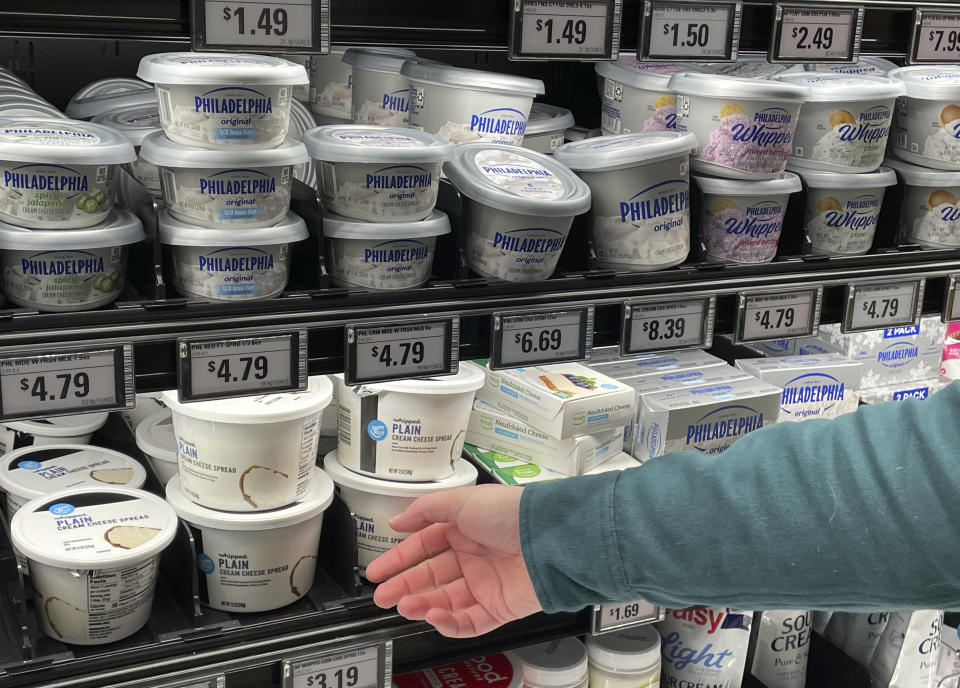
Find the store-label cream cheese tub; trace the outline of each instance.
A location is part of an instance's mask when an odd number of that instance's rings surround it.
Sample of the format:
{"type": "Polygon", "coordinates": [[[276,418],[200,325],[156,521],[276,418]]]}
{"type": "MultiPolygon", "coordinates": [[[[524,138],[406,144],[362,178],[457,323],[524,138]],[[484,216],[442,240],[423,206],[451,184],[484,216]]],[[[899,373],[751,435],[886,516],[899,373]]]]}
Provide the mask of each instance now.
{"type": "Polygon", "coordinates": [[[91,413],[7,422],[0,425],[0,455],[23,447],[42,446],[53,444],[89,444],[93,433],[102,427],[108,419],[108,413],[91,413]]]}
{"type": "Polygon", "coordinates": [[[137,158],[127,168],[134,178],[145,188],[155,196],[161,196],[160,173],[156,166],[144,160],[141,154],[141,147],[145,138],[152,133],[161,131],[158,106],[155,104],[150,106],[115,110],[94,117],[91,121],[116,129],[125,135],[135,147],[137,158]]]}
{"type": "Polygon", "coordinates": [[[262,511],[284,507],[304,497],[308,490],[317,451],[320,413],[332,398],[332,385],[327,378],[313,377],[306,391],[181,404],[176,391],[163,392],[162,399],[172,412],[180,482],[184,494],[191,500],[207,508],[238,512],[262,511]]]}
{"type": "Polygon", "coordinates": [[[79,645],[97,645],[109,643],[131,636],[145,625],[150,615],[159,567],[160,553],[174,540],[178,521],[173,509],[161,498],[140,490],[104,486],[72,488],[55,492],[28,502],[13,518],[10,528],[13,546],[28,559],[36,609],[43,633],[61,642],[79,645]]]}
{"type": "Polygon", "coordinates": [[[174,477],[166,486],[167,500],[179,516],[187,523],[196,544],[200,602],[209,607],[234,612],[263,612],[286,606],[305,596],[313,585],[324,512],[333,501],[334,485],[329,476],[311,464],[306,471],[307,487],[297,503],[265,512],[249,513],[228,513],[195,504],[182,489],[182,478],[174,477]]]}
{"type": "Polygon", "coordinates": [[[676,130],[676,96],[668,86],[671,76],[676,73],[700,70],[697,65],[659,62],[640,62],[634,57],[622,57],[616,61],[597,62],[595,68],[597,76],[602,79],[602,98],[601,127],[605,136],[650,131],[676,130]]]}
{"type": "Polygon", "coordinates": [[[336,375],[339,416],[338,452],[340,463],[349,470],[381,479],[408,482],[419,482],[440,480],[453,474],[461,453],[475,392],[484,385],[484,373],[480,367],[464,361],[455,375],[407,380],[351,387],[346,385],[342,375],[336,375]]]}
{"type": "Polygon", "coordinates": [[[960,246],[960,171],[940,171],[914,165],[889,157],[884,164],[897,172],[904,182],[904,197],[900,209],[900,229],[902,242],[918,244],[927,248],[954,248],[960,246]]]}
{"type": "Polygon", "coordinates": [[[907,93],[897,101],[890,140],[892,153],[897,157],[913,164],[944,170],[960,170],[960,67],[953,65],[915,65],[889,71],[888,78],[902,83],[907,93]]]}
{"type": "Polygon", "coordinates": [[[147,55],[141,60],[137,76],[155,85],[160,108],[161,124],[167,136],[178,143],[206,148],[220,148],[226,146],[240,146],[274,148],[282,143],[287,134],[293,87],[309,82],[304,66],[276,57],[247,54],[183,52],[147,55]]]}
{"type": "Polygon", "coordinates": [[[143,452],[160,482],[165,485],[170,479],[178,473],[177,446],[176,436],[173,429],[172,414],[167,408],[152,415],[138,424],[135,431],[135,437],[138,448],[143,452]]]}

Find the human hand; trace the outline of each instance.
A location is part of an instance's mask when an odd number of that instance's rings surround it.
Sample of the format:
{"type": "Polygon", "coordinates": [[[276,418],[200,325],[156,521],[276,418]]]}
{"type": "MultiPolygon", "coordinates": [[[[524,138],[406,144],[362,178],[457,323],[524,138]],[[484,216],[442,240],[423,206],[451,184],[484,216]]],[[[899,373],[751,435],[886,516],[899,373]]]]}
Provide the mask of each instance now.
{"type": "Polygon", "coordinates": [[[411,620],[425,620],[446,637],[472,637],[486,633],[504,624],[542,610],[522,557],[519,530],[519,509],[522,487],[484,485],[457,489],[423,496],[389,522],[392,529],[402,533],[413,533],[406,540],[370,563],[366,569],[366,578],[377,585],[374,602],[385,609],[396,605],[398,613],[411,620]]]}

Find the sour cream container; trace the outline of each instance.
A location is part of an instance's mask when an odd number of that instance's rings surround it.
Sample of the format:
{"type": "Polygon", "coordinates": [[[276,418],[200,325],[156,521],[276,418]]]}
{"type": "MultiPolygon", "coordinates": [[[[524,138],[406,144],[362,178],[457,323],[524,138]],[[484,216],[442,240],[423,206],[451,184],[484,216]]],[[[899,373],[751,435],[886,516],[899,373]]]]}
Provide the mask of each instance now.
{"type": "Polygon", "coordinates": [[[893,129],[891,133],[891,150],[896,157],[914,164],[944,170],[960,170],[960,65],[917,65],[895,69],[888,73],[889,78],[904,85],[906,92],[898,101],[893,120],[893,129]]]}
{"type": "Polygon", "coordinates": [[[693,176],[702,194],[700,221],[700,237],[709,260],[736,263],[766,263],[772,261],[776,254],[790,194],[800,191],[802,187],[799,177],[791,172],[785,172],[775,179],[759,181],[746,181],[703,176],[693,176]]]}
{"type": "Polygon", "coordinates": [[[317,451],[319,418],[322,410],[332,399],[332,385],[327,378],[313,377],[306,391],[242,397],[234,399],[181,403],[176,391],[163,392],[162,399],[172,412],[181,489],[189,499],[204,507],[236,512],[262,511],[284,507],[304,498],[308,491],[317,451]]]}
{"type": "Polygon", "coordinates": [[[803,180],[807,187],[807,195],[804,230],[810,242],[812,253],[831,255],[860,255],[868,252],[872,246],[885,189],[897,183],[896,174],[888,168],[881,167],[874,172],[859,174],[847,174],[792,168],[803,180]]]}
{"type": "Polygon", "coordinates": [[[287,286],[291,256],[291,245],[308,237],[306,225],[301,218],[288,212],[281,222],[271,227],[230,230],[203,228],[177,220],[164,210],[159,215],[159,235],[161,243],[168,247],[173,286],[183,295],[213,301],[233,301],[260,300],[279,296],[287,286]]]}
{"type": "Polygon", "coordinates": [[[5,422],[0,429],[0,455],[23,447],[42,446],[53,444],[89,444],[93,433],[102,427],[108,419],[108,413],[91,413],[74,415],[5,422]]]}
{"type": "Polygon", "coordinates": [[[170,411],[166,409],[151,416],[137,425],[135,433],[137,446],[146,456],[160,482],[165,485],[170,479],[178,473],[177,450],[176,436],[173,429],[172,415],[170,411]]]}
{"type": "Polygon", "coordinates": [[[125,136],[110,128],[95,124],[63,119],[59,120],[27,117],[0,118],[0,220],[35,229],[73,229],[93,226],[107,218],[116,201],[118,165],[132,162],[136,157],[133,146],[125,136]]]}
{"type": "Polygon", "coordinates": [[[902,242],[915,243],[927,248],[954,248],[960,245],[960,171],[940,171],[914,165],[889,157],[883,164],[896,171],[904,183],[904,197],[901,205],[899,222],[902,242]]]}
{"type": "Polygon", "coordinates": [[[433,264],[436,238],[451,232],[449,218],[442,211],[435,210],[425,219],[412,222],[370,223],[347,219],[329,213],[323,214],[323,232],[328,244],[327,260],[331,279],[335,286],[390,290],[416,288],[424,285],[430,277],[433,264]]]}
{"type": "Polygon", "coordinates": [[[771,179],[783,172],[793,144],[794,133],[801,104],[809,98],[810,88],[773,80],[751,79],[685,71],[670,78],[669,88],[677,93],[677,131],[693,131],[700,144],[691,161],[692,168],[698,172],[739,179],[771,179]]]}
{"type": "Polygon", "coordinates": [[[3,290],[8,299],[19,306],[45,312],[72,312],[96,309],[116,300],[124,286],[130,245],[141,241],[145,236],[140,222],[131,212],[117,208],[106,220],[97,226],[67,231],[27,229],[0,222],[0,267],[2,271],[3,290]]]}
{"type": "Polygon", "coordinates": [[[651,131],[675,130],[676,126],[676,97],[669,85],[670,78],[673,74],[700,70],[696,65],[661,62],[640,62],[634,57],[621,57],[618,61],[598,62],[595,66],[596,74],[603,79],[601,125],[604,135],[611,135],[651,131]]]}
{"type": "Polygon", "coordinates": [[[313,585],[324,512],[333,501],[334,485],[330,478],[312,464],[304,469],[307,488],[296,503],[264,512],[248,513],[229,513],[197,505],[182,488],[182,478],[174,477],[166,486],[167,501],[190,528],[197,544],[198,554],[196,563],[201,579],[200,602],[209,607],[234,612],[263,612],[283,607],[304,597],[313,585]]]}
{"type": "Polygon", "coordinates": [[[156,104],[157,98],[152,85],[141,80],[125,77],[110,77],[87,84],[73,95],[64,110],[69,118],[85,120],[115,110],[142,107],[156,104]]]}
{"type": "Polygon", "coordinates": [[[352,66],[352,119],[354,123],[361,124],[403,127],[408,125],[408,105],[410,86],[409,79],[400,73],[405,60],[417,59],[415,57],[385,53],[375,48],[348,48],[344,54],[343,62],[352,66]]]}
{"type": "Polygon", "coordinates": [[[697,147],[696,137],[690,133],[659,131],[589,139],[564,145],[557,150],[554,157],[576,171],[591,189],[593,201],[592,224],[594,250],[601,266],[634,271],[647,271],[667,268],[682,263],[688,256],[690,245],[689,176],[689,153],[697,147]]]}
{"type": "Polygon", "coordinates": [[[141,60],[137,76],[154,84],[159,102],[161,123],[167,136],[178,143],[205,148],[221,148],[225,146],[243,146],[273,149],[284,141],[289,124],[290,104],[293,86],[309,83],[304,67],[277,57],[247,54],[182,52],[147,55],[141,60]]]}
{"type": "Polygon", "coordinates": [[[130,173],[149,191],[155,196],[161,196],[160,173],[156,166],[144,159],[141,154],[141,147],[146,137],[152,133],[161,131],[159,111],[155,104],[150,106],[113,110],[92,118],[93,122],[114,128],[124,134],[134,146],[138,158],[128,165],[130,173]]]}
{"type": "Polygon", "coordinates": [[[483,142],[494,144],[518,146],[522,143],[534,96],[544,93],[544,85],[540,80],[424,62],[407,61],[400,72],[410,79],[410,102],[409,119],[410,127],[433,133],[456,144],[483,142]]]}
{"type": "Polygon", "coordinates": [[[522,665],[523,681],[524,688],[586,688],[588,684],[588,667],[587,652],[583,642],[574,637],[569,637],[524,647],[510,652],[522,665]]]}
{"type": "Polygon", "coordinates": [[[10,531],[14,547],[27,558],[41,627],[45,634],[62,642],[79,645],[100,645],[126,638],[141,629],[149,619],[159,568],[160,553],[174,540],[178,523],[175,513],[162,499],[144,491],[122,487],[84,487],[61,490],[28,502],[13,518],[10,531]]]}
{"type": "Polygon", "coordinates": [[[483,656],[459,661],[401,675],[394,675],[392,684],[393,688],[520,688],[523,684],[523,672],[519,661],[508,653],[493,653],[483,656]]]}
{"type": "Polygon", "coordinates": [[[345,385],[343,375],[336,375],[339,416],[338,454],[340,463],[349,470],[376,478],[406,482],[420,482],[441,480],[453,474],[460,459],[466,430],[475,392],[484,385],[484,373],[480,367],[468,362],[462,362],[456,375],[405,380],[352,387],[345,385]]]}
{"type": "Polygon", "coordinates": [[[566,131],[575,124],[574,117],[568,109],[542,103],[534,102],[528,120],[522,144],[524,148],[550,155],[565,142],[566,131]]]}
{"type": "Polygon", "coordinates": [[[325,208],[341,216],[371,222],[406,222],[423,219],[429,215],[436,204],[441,164],[453,157],[454,149],[452,144],[437,136],[420,131],[393,127],[376,127],[365,125],[332,125],[314,128],[304,133],[304,144],[318,166],[318,188],[325,208]]]}
{"type": "Polygon", "coordinates": [[[586,644],[589,662],[589,688],[635,688],[639,686],[658,686],[661,670],[660,645],[660,636],[652,626],[641,626],[628,630],[596,636],[587,636],[586,644]]]}
{"type": "Polygon", "coordinates": [[[465,260],[474,271],[485,277],[515,282],[529,282],[548,279],[555,269],[575,216],[589,210],[591,197],[590,188],[564,165],[552,157],[524,149],[487,144],[471,144],[458,147],[455,159],[444,164],[443,171],[464,198],[465,260]]]}
{"type": "Polygon", "coordinates": [[[410,534],[402,534],[389,527],[390,519],[402,512],[419,497],[437,492],[475,484],[478,476],[477,469],[468,461],[458,458],[455,462],[453,474],[436,481],[424,482],[403,482],[379,479],[357,473],[344,467],[334,450],[324,458],[324,469],[338,487],[340,495],[356,519],[357,533],[358,559],[361,575],[373,560],[404,540],[410,534]]]}

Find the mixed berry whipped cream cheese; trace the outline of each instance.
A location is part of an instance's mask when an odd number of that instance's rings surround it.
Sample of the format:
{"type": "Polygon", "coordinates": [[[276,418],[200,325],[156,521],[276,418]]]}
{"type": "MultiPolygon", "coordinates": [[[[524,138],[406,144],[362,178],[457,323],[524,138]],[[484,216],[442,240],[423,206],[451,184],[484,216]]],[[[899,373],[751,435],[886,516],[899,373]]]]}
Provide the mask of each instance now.
{"type": "Polygon", "coordinates": [[[442,63],[409,56],[385,53],[375,48],[348,48],[343,58],[343,62],[353,67],[352,94],[352,119],[354,123],[401,127],[408,126],[410,80],[400,72],[405,60],[442,66],[442,63]]]}
{"type": "Polygon", "coordinates": [[[605,135],[652,131],[672,130],[676,128],[676,97],[668,85],[672,74],[701,70],[696,65],[686,64],[651,62],[641,62],[633,57],[621,57],[618,61],[598,62],[595,67],[596,75],[602,79],[602,108],[601,127],[605,135]]]}
{"type": "Polygon", "coordinates": [[[160,119],[158,105],[154,105],[114,110],[95,116],[91,121],[120,131],[133,145],[138,156],[127,168],[140,184],[155,196],[161,196],[160,173],[156,166],[144,160],[140,153],[144,139],[150,134],[161,131],[160,119]]]}
{"type": "Polygon", "coordinates": [[[951,248],[960,246],[960,171],[940,171],[914,165],[889,157],[883,164],[895,170],[903,181],[904,195],[900,210],[900,220],[901,242],[906,243],[915,243],[928,248],[951,248]]]}
{"type": "Polygon", "coordinates": [[[943,170],[960,170],[960,67],[953,65],[932,65],[897,68],[888,74],[889,78],[904,85],[907,93],[898,100],[891,135],[891,150],[895,156],[910,163],[943,170]]]}
{"type": "Polygon", "coordinates": [[[549,155],[565,142],[566,131],[575,124],[574,117],[569,110],[543,103],[535,102],[532,106],[522,145],[525,148],[549,155]]]}

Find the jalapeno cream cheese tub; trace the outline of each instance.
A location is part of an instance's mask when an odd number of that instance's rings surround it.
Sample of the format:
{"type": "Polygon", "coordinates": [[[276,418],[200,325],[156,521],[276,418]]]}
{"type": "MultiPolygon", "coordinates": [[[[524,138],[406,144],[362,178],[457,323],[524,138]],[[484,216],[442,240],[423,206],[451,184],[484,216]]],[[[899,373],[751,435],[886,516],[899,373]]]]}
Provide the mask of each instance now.
{"type": "Polygon", "coordinates": [[[890,72],[887,77],[904,85],[906,92],[898,101],[894,116],[890,141],[892,153],[898,158],[914,164],[942,170],[960,170],[960,67],[953,65],[916,65],[895,69],[890,72]]]}
{"type": "Polygon", "coordinates": [[[155,104],[150,106],[113,110],[94,117],[92,122],[114,128],[126,136],[133,145],[137,154],[137,159],[130,163],[128,169],[137,181],[155,196],[161,196],[160,173],[156,166],[144,159],[141,154],[141,146],[148,135],[161,130],[158,106],[155,104]]]}
{"type": "Polygon", "coordinates": [[[311,129],[304,134],[304,142],[310,155],[318,163],[318,188],[325,208],[341,216],[369,222],[406,222],[423,219],[431,213],[437,201],[441,163],[453,158],[454,146],[438,136],[418,131],[393,127],[375,127],[364,125],[332,125],[311,129]]]}
{"type": "Polygon", "coordinates": [[[3,291],[8,299],[19,306],[45,312],[69,312],[91,310],[109,304],[117,299],[125,283],[129,246],[143,240],[145,236],[140,222],[131,212],[117,208],[106,220],[97,226],[67,231],[27,229],[0,222],[0,267],[2,271],[3,291]]]}
{"type": "Polygon", "coordinates": [[[63,119],[59,120],[25,117],[0,118],[0,220],[34,229],[73,229],[93,226],[106,219],[115,203],[117,188],[117,166],[136,160],[133,146],[125,136],[110,128],[95,124],[63,119]]]}
{"type": "Polygon", "coordinates": [[[173,429],[172,414],[167,408],[147,418],[136,426],[135,435],[137,446],[146,456],[150,465],[160,482],[165,485],[170,479],[178,473],[177,447],[176,436],[173,429]]]}
{"type": "Polygon", "coordinates": [[[672,74],[691,71],[700,71],[697,65],[638,61],[635,57],[623,57],[616,61],[598,62],[595,66],[596,75],[602,79],[602,97],[601,127],[605,135],[613,135],[649,131],[675,130],[676,126],[676,96],[668,85],[672,74]]]}
{"type": "Polygon", "coordinates": [[[591,198],[590,188],[564,165],[551,157],[520,148],[481,144],[468,144],[457,148],[455,159],[444,164],[444,173],[464,197],[464,257],[469,267],[482,276],[514,282],[538,281],[549,278],[555,269],[575,216],[589,210],[591,198]]]}
{"type": "Polygon", "coordinates": [[[523,148],[550,155],[565,142],[566,131],[575,124],[574,117],[569,110],[544,103],[534,102],[528,120],[522,144],[523,148]]]}
{"type": "Polygon", "coordinates": [[[141,60],[137,76],[155,85],[160,107],[161,122],[166,135],[175,142],[205,148],[220,148],[227,146],[273,148],[282,144],[288,129],[293,86],[309,83],[304,67],[277,57],[245,54],[184,52],[148,55],[141,60]]]}
{"type": "Polygon", "coordinates": [[[889,157],[883,164],[895,171],[903,181],[904,196],[900,209],[899,223],[902,242],[915,243],[927,248],[954,248],[960,246],[960,171],[940,171],[914,165],[889,157]]]}
{"type": "Polygon", "coordinates": [[[592,238],[597,261],[602,266],[639,272],[662,269],[682,263],[688,257],[690,246],[689,176],[689,153],[697,147],[696,136],[671,132],[648,132],[592,139],[564,145],[556,151],[555,158],[577,172],[590,188],[593,201],[592,222],[592,238]]]}
{"type": "Polygon", "coordinates": [[[521,688],[523,684],[523,670],[519,661],[509,653],[495,653],[459,661],[393,677],[392,684],[393,688],[521,688]]]}
{"type": "Polygon", "coordinates": [[[108,418],[108,413],[83,414],[17,421],[10,421],[0,425],[0,455],[24,447],[58,444],[89,444],[92,435],[104,425],[108,418]]]}

